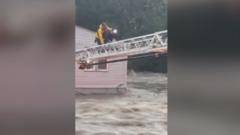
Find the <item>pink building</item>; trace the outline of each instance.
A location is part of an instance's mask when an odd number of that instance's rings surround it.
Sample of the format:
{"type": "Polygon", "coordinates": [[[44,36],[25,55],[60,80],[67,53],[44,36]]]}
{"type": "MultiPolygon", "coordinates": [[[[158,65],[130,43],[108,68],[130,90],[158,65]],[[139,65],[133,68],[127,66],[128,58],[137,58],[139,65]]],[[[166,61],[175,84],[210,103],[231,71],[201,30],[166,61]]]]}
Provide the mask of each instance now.
{"type": "MultiPolygon", "coordinates": [[[[93,66],[89,69],[82,70],[78,69],[78,65],[76,62],[75,71],[75,83],[76,91],[83,93],[89,93],[115,92],[119,89],[126,89],[127,87],[127,62],[116,62],[118,63],[113,63],[97,65],[93,66]]],[[[75,42],[76,44],[75,49],[76,51],[84,47],[90,46],[92,45],[96,45],[94,42],[95,36],[95,32],[86,29],[81,27],[75,27],[75,42]]]]}

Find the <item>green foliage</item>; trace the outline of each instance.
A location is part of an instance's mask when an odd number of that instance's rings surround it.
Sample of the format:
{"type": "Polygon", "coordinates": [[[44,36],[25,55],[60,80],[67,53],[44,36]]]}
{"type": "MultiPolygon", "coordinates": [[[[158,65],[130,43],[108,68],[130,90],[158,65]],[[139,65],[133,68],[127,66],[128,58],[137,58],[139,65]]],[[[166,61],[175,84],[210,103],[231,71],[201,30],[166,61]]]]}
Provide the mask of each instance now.
{"type": "MultiPolygon", "coordinates": [[[[76,24],[89,29],[96,31],[98,25],[102,22],[107,22],[111,26],[119,30],[119,39],[123,39],[138,36],[155,32],[167,29],[167,4],[166,0],[76,0],[76,24]]],[[[136,61],[132,62],[129,62],[129,68],[133,68],[137,70],[140,69],[145,69],[147,65],[152,66],[152,69],[156,67],[160,67],[159,63],[164,64],[166,68],[166,63],[159,62],[158,60],[165,61],[161,59],[163,58],[148,62],[150,61],[148,59],[144,59],[140,62],[136,61]]],[[[146,69],[151,69],[151,67],[146,69]]]]}
{"type": "Polygon", "coordinates": [[[130,69],[134,69],[136,71],[146,71],[157,72],[161,72],[166,73],[167,71],[167,55],[165,54],[163,54],[158,57],[153,56],[149,57],[147,57],[143,58],[130,61],[129,60],[128,67],[130,69]]]}

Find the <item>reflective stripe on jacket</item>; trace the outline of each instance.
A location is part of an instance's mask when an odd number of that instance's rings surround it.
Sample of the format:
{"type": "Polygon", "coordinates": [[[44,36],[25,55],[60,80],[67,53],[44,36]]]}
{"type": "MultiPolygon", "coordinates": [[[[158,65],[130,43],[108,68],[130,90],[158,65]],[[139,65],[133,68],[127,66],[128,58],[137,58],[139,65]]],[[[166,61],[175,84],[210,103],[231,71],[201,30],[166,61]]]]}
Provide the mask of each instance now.
{"type": "Polygon", "coordinates": [[[108,30],[110,30],[110,26],[109,28],[107,25],[105,30],[104,29],[102,24],[100,24],[98,29],[96,33],[96,37],[100,42],[100,44],[104,44],[105,43],[104,40],[104,36],[103,35],[105,31],[110,31],[108,30]]]}

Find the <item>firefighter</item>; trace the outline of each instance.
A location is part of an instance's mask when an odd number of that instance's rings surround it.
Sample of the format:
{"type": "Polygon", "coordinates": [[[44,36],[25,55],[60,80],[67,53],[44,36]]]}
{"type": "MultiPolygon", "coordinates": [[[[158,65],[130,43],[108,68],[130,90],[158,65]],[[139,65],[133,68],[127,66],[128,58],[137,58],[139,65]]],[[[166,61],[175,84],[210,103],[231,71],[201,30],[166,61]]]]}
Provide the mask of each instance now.
{"type": "Polygon", "coordinates": [[[97,42],[98,45],[101,45],[107,43],[111,41],[111,37],[110,39],[111,35],[111,28],[105,23],[101,23],[103,24],[100,24],[96,33],[96,37],[95,42],[97,42]]]}

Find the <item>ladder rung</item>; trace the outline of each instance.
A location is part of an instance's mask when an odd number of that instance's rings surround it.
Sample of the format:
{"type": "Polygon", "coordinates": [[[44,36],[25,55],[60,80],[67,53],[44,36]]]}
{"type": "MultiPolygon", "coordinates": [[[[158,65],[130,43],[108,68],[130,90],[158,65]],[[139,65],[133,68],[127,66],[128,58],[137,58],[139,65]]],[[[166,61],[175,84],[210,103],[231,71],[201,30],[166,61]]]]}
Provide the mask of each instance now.
{"type": "Polygon", "coordinates": [[[76,58],[80,61],[88,60],[92,60],[99,59],[105,57],[113,57],[123,55],[129,56],[130,55],[136,54],[140,54],[148,52],[154,48],[167,48],[167,30],[163,31],[162,31],[151,34],[141,36],[123,40],[118,41],[106,44],[88,47],[89,48],[84,48],[77,51],[76,52],[76,58]]]}

